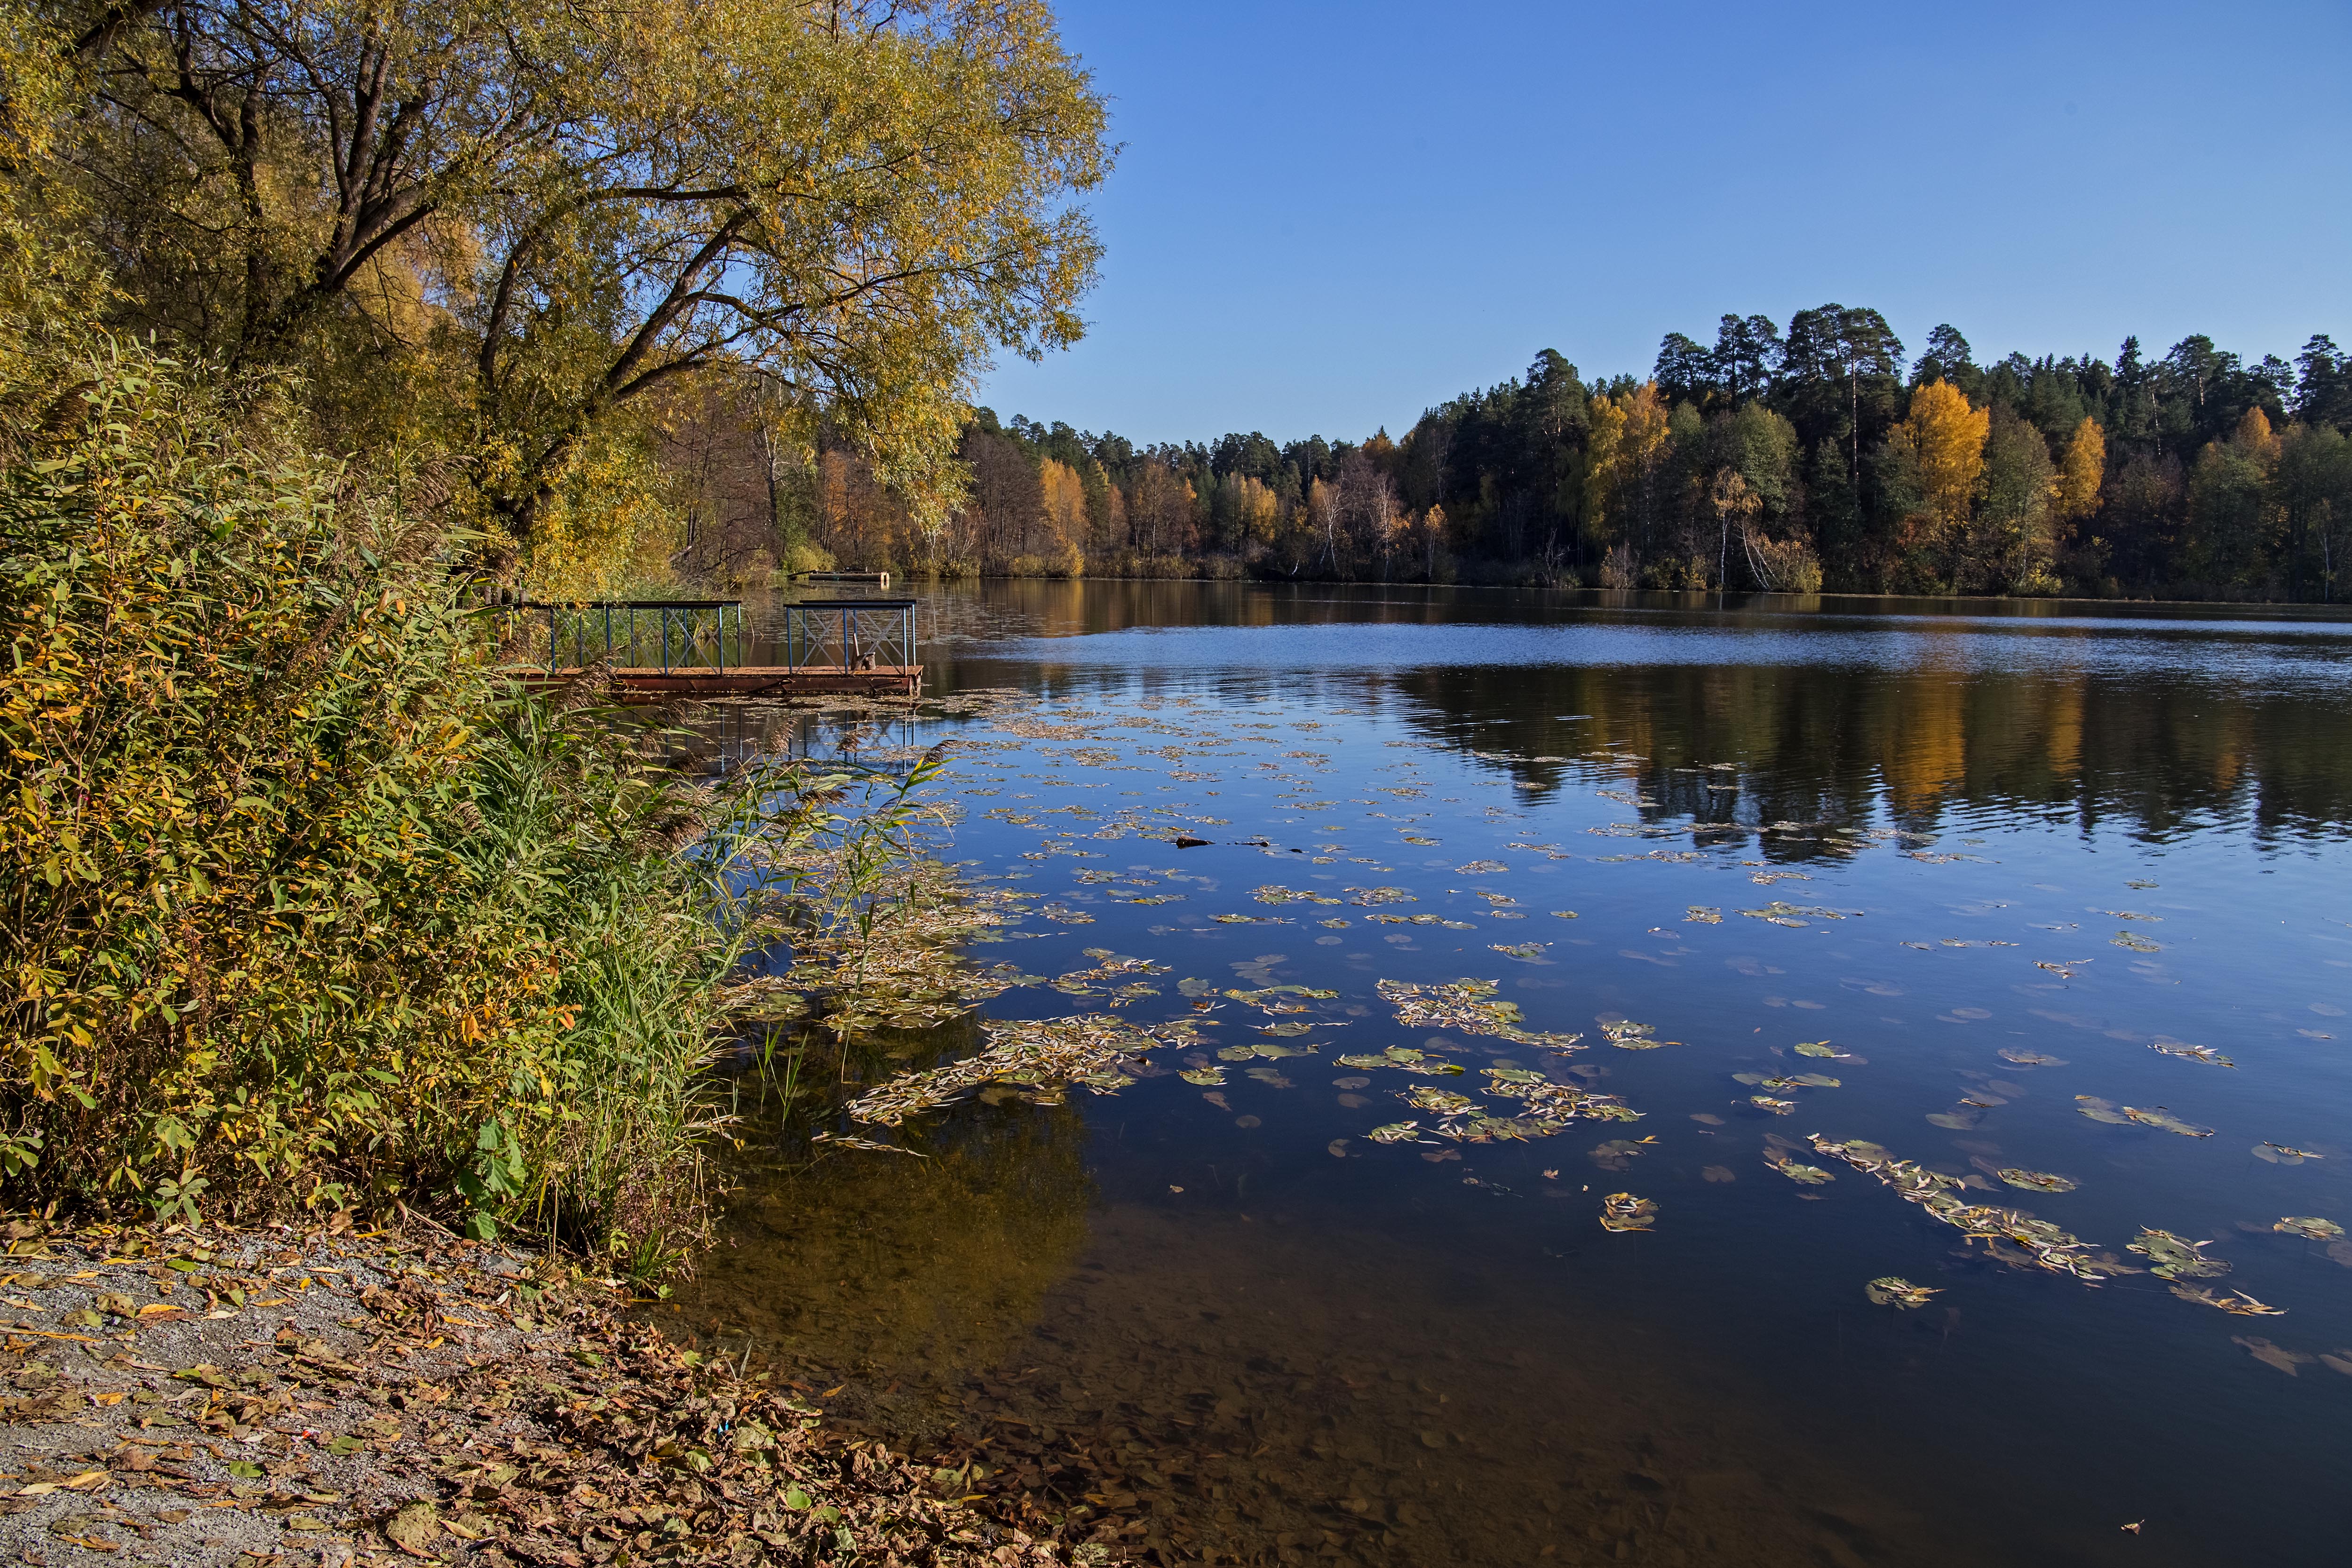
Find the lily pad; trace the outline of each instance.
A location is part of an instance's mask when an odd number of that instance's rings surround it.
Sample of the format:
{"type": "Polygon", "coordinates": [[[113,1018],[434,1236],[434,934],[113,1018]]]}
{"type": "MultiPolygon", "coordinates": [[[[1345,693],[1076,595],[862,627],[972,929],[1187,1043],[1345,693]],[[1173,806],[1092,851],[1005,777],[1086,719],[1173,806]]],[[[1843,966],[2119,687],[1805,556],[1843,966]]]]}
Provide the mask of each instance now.
{"type": "Polygon", "coordinates": [[[1654,1201],[1625,1193],[1612,1194],[1604,1198],[1600,1220],[1604,1229],[1613,1232],[1648,1231],[1654,1228],[1658,1207],[1654,1201]]]}
{"type": "Polygon", "coordinates": [[[2055,1174],[2011,1167],[2000,1169],[1996,1172],[2000,1179],[2011,1185],[2025,1190],[2053,1194],[2075,1191],[2078,1184],[2068,1178],[2055,1174]]]}
{"type": "Polygon", "coordinates": [[[2168,1279],[2218,1277],[2229,1273],[2231,1266],[2223,1260],[2206,1257],[2201,1248],[2210,1245],[2210,1241],[2191,1241],[2164,1230],[2143,1227],[2138,1237],[2126,1246],[2126,1250],[2149,1258],[2153,1275],[2168,1279]]]}
{"type": "Polygon", "coordinates": [[[1925,1307],[1932,1295],[1939,1292],[1936,1289],[1915,1285],[1900,1277],[1887,1276],[1871,1280],[1864,1288],[1867,1299],[1874,1305],[1895,1307],[1902,1310],[1925,1307]]]}
{"type": "Polygon", "coordinates": [[[2230,1058],[2210,1047],[2189,1044],[2160,1037],[2150,1043],[2149,1048],[2163,1055],[2233,1068],[2236,1065],[2230,1058]]]}

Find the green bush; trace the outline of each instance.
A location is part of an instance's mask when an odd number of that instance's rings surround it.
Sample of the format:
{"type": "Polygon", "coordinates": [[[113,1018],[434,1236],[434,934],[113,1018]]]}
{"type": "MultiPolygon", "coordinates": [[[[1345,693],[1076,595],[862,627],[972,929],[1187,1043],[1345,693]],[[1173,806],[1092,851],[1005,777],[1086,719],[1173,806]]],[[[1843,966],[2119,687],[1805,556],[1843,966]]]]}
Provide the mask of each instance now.
{"type": "Polygon", "coordinates": [[[246,1215],[291,1205],[435,1209],[479,1233],[525,1218],[648,1256],[690,1238],[703,1213],[696,1091],[741,932],[729,922],[723,856],[691,853],[729,804],[640,767],[613,726],[506,685],[478,616],[461,605],[444,535],[332,465],[270,434],[295,426],[265,398],[238,409],[146,351],[117,343],[68,368],[66,395],[6,400],[0,486],[0,608],[10,647],[0,686],[9,787],[0,812],[0,954],[12,985],[0,1067],[0,1174],[15,1200],[142,1201],[164,1215],[219,1204],[246,1215]]]}

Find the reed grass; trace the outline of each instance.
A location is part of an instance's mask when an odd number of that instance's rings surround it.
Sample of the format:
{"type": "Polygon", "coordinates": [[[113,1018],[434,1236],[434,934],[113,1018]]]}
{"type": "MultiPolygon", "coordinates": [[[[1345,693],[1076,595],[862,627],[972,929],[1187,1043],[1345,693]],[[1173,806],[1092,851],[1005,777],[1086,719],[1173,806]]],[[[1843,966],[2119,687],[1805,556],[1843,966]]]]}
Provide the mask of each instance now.
{"type": "Polygon", "coordinates": [[[466,545],[403,502],[416,488],[367,481],[276,434],[293,426],[266,395],[228,397],[139,344],[102,342],[30,384],[0,388],[0,619],[11,646],[0,689],[8,789],[0,802],[0,961],[10,984],[0,1037],[0,1183],[11,1202],[144,1207],[165,1220],[221,1207],[243,1218],[296,1207],[423,1212],[482,1237],[521,1225],[646,1276],[672,1264],[707,1232],[709,1141],[726,1121],[709,1068],[773,994],[745,984],[745,957],[793,928],[839,929],[893,854],[914,775],[893,780],[772,757],[706,782],[655,766],[589,681],[549,696],[520,690],[500,668],[491,629],[459,592],[466,545]],[[826,912],[784,915],[812,890],[826,912]],[[880,814],[841,809],[861,790],[880,814]]]}

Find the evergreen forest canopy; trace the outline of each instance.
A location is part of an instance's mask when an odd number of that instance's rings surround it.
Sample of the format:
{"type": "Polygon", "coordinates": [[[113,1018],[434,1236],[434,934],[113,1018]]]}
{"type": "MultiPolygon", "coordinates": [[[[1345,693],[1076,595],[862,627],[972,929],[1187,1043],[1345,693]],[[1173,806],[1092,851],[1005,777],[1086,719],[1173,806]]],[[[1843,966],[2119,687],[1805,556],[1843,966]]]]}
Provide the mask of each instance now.
{"type": "MultiPolygon", "coordinates": [[[[2115,359],[2016,355],[1984,365],[1957,329],[1939,325],[1914,361],[1879,312],[1832,304],[1795,313],[1784,331],[1765,316],[1723,316],[1713,346],[1671,332],[1649,377],[1586,382],[1558,353],[1544,351],[1523,375],[1429,409],[1401,439],[1276,444],[1256,433],[1141,449],[1124,438],[980,414],[962,442],[975,480],[954,543],[989,570],[1515,582],[1653,587],[2336,600],[2352,529],[2352,364],[2327,335],[2312,336],[2294,363],[2246,360],[2192,335],[2156,358],[2127,339],[2115,359]]],[[[885,515],[860,513],[854,488],[838,484],[818,510],[828,546],[862,562],[902,549],[885,515]]]]}

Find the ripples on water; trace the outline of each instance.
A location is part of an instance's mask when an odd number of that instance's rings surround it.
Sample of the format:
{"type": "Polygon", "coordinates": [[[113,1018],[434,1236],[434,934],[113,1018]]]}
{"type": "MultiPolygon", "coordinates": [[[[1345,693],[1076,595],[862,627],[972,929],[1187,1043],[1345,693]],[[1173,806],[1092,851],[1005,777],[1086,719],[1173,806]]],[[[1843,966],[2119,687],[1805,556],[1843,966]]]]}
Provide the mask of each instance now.
{"type": "MultiPolygon", "coordinates": [[[[912,725],[908,743],[958,736],[951,856],[1054,908],[982,955],[1048,977],[1093,967],[1092,947],[1173,966],[1128,1016],[1195,1016],[1177,980],[1334,989],[1307,1013],[1318,1054],[1237,1065],[1211,1090],[1160,1071],[1116,1095],[1043,1108],[993,1094],[908,1128],[929,1157],[778,1154],[747,1173],[725,1250],[682,1305],[689,1321],[759,1341],[830,1387],[844,1417],[907,1442],[979,1451],[1005,1483],[1125,1522],[1124,1542],[1164,1561],[2119,1563],[2343,1561],[2352,1508],[2336,1483],[2352,1444],[2352,1245],[2276,1231],[2292,1215],[2351,1226],[2352,898],[2345,896],[2352,626],[2324,617],[1876,605],[1720,609],[1704,601],[1185,584],[993,584],[925,599],[933,691],[1013,687],[1041,700],[1027,737],[977,720],[912,725]],[[2121,1264],[2143,1226],[2206,1242],[2229,1275],[2189,1283],[2285,1309],[2242,1318],[2180,1298],[2146,1272],[2088,1285],[1964,1238],[1863,1172],[1799,1149],[1835,1179],[1801,1185],[1773,1167],[1811,1133],[1870,1141],[2064,1228],[2121,1264]],[[1373,1145],[1412,1079],[1333,1062],[1393,1044],[1442,1050],[1474,1070],[1508,1063],[1622,1095],[1643,1118],[1528,1143],[1373,1145]],[[1374,983],[1495,979],[1533,1029],[1583,1032],[1573,1056],[1399,1027],[1374,983]],[[1392,906],[1258,902],[1267,884],[1333,898],[1375,884],[1413,895],[1392,906]],[[1658,1204],[1654,1232],[1603,1232],[1600,1199],[1622,1189],[1658,1204]],[[2203,1138],[2080,1115],[2085,1096],[2212,1130],[2203,1138]],[[1937,1292],[1915,1312],[1871,1305],[1864,1286],[1892,1274],[1937,1292]],[[1757,1081],[1824,1068],[1839,1087],[1785,1087],[1790,1115],[1759,1109],[1757,1081]],[[1681,1044],[1617,1050],[1599,1024],[1625,1018],[1681,1044]],[[2018,1191],[1999,1170],[2058,1173],[2073,1192],[2018,1191]],[[1447,925],[1373,923],[1372,913],[1439,915],[1447,925]],[[2230,1068],[2150,1047],[2221,1051],[2230,1068]]],[[[1036,1018],[1108,1005],[1039,986],[1007,991],[987,1011],[1036,1018]]],[[[717,721],[735,740],[787,738],[792,721],[740,708],[717,721]]],[[[1267,1019],[1230,1003],[1211,1016],[1213,1045],[1248,1040],[1267,1019]]],[[[961,1034],[898,1042],[899,1067],[978,1044],[961,1034]]]]}

